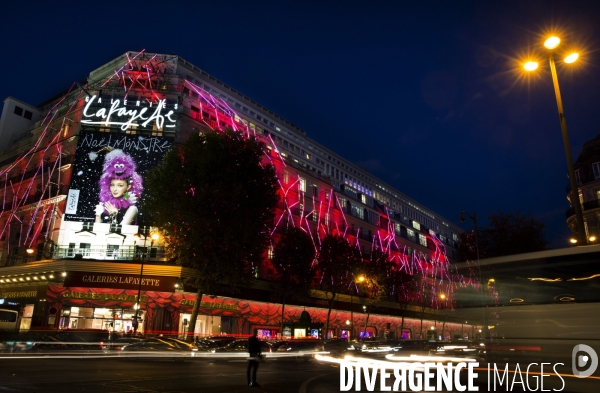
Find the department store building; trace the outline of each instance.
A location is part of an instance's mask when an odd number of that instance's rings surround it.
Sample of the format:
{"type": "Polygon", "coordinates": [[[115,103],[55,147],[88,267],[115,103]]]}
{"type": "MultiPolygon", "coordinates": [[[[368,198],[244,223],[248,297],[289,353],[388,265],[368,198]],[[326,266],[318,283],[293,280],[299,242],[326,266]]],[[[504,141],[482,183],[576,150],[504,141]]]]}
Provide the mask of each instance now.
{"type": "MultiPolygon", "coordinates": [[[[185,278],[193,273],[175,264],[164,251],[160,228],[154,228],[139,211],[135,222],[109,220],[96,211],[101,191],[99,183],[112,151],[119,150],[135,162],[134,168],[141,178],[160,161],[173,144],[183,141],[191,134],[229,128],[259,137],[269,148],[265,158],[275,166],[281,185],[281,198],[277,208],[273,243],[291,220],[319,236],[330,231],[342,232],[368,256],[375,241],[384,244],[396,261],[416,275],[432,266],[448,272],[454,259],[460,228],[334,152],[335,146],[325,147],[311,139],[302,129],[179,56],[130,51],[90,72],[86,81],[74,84],[66,91],[35,107],[12,97],[5,99],[0,124],[0,306],[21,310],[20,329],[100,328],[123,332],[130,331],[137,306],[142,319],[139,331],[146,333],[164,332],[183,335],[192,331],[188,323],[197,290],[184,285],[185,278]]],[[[316,290],[308,297],[285,307],[287,328],[280,329],[281,306],[269,288],[275,272],[269,262],[272,253],[270,248],[251,288],[221,287],[218,293],[203,297],[194,334],[245,334],[258,327],[264,336],[292,336],[325,335],[313,327],[325,321],[327,310],[324,294],[316,290]],[[298,325],[304,310],[309,313],[312,328],[298,325]]],[[[410,305],[405,311],[393,302],[384,302],[372,310],[366,334],[415,337],[422,335],[445,337],[474,335],[476,326],[435,315],[435,308],[444,308],[444,304],[410,305]]],[[[340,295],[333,307],[330,336],[358,334],[365,321],[361,297],[340,295]]],[[[448,283],[450,292],[456,283],[448,283]]]]}

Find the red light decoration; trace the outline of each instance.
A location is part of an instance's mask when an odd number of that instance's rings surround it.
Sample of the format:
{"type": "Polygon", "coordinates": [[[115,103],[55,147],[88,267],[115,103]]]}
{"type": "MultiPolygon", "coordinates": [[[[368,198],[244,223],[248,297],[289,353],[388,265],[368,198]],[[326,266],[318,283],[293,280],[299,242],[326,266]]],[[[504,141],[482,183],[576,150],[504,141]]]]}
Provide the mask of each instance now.
{"type": "MultiPolygon", "coordinates": [[[[69,90],[48,112],[41,123],[44,127],[33,146],[0,173],[0,178],[4,179],[2,206],[1,212],[11,211],[0,230],[0,236],[10,235],[11,227],[18,227],[20,234],[17,244],[32,247],[40,236],[48,237],[51,229],[49,224],[44,235],[42,231],[43,223],[59,214],[56,206],[64,197],[60,190],[63,162],[62,132],[55,132],[51,125],[62,110],[64,114],[60,130],[65,128],[70,120],[68,116],[81,106],[83,95],[89,95],[86,88],[73,84],[69,90]],[[27,171],[35,162],[39,162],[31,178],[24,178],[27,171]],[[9,201],[5,200],[10,193],[13,198],[9,201]],[[39,184],[39,195],[34,187],[39,184]],[[20,179],[15,173],[21,173],[20,179]]],[[[298,188],[300,176],[287,185],[278,180],[282,207],[277,209],[271,236],[271,246],[276,242],[276,232],[283,224],[302,228],[310,235],[317,253],[324,236],[337,232],[360,250],[361,228],[354,229],[349,223],[343,210],[336,207],[334,201],[340,206],[340,201],[332,188],[327,191],[329,197],[322,201],[317,195],[308,196],[298,188]]],[[[396,270],[420,276],[422,290],[428,285],[431,294],[445,293],[444,307],[451,307],[454,289],[468,285],[479,286],[473,275],[467,278],[451,271],[444,244],[433,233],[428,236],[435,247],[429,258],[423,253],[413,250],[409,255],[407,245],[398,245],[394,225],[387,207],[379,222],[384,226],[377,229],[370,239],[374,247],[384,251],[395,265],[396,270]]],[[[271,154],[265,150],[264,163],[273,165],[278,172],[288,167],[274,139],[267,133],[257,133],[257,127],[232,108],[227,101],[186,79],[180,87],[189,92],[199,111],[190,111],[195,119],[218,132],[229,126],[247,137],[251,135],[263,140],[267,146],[272,146],[271,154]]],[[[112,83],[124,89],[124,99],[133,91],[144,91],[152,97],[144,97],[150,105],[165,99],[163,90],[168,82],[163,71],[170,66],[166,60],[160,59],[155,55],[145,59],[143,50],[132,56],[126,54],[127,61],[95,89],[100,89],[112,83]]],[[[429,305],[433,307],[441,307],[439,296],[430,296],[429,305]]],[[[412,294],[413,301],[423,294],[412,294]]]]}

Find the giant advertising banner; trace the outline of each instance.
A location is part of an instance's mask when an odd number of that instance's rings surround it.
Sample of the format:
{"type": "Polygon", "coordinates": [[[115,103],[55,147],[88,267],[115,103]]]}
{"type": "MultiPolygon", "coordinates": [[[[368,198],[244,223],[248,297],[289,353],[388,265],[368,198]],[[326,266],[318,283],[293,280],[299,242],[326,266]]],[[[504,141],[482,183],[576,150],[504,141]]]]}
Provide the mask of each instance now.
{"type": "Polygon", "coordinates": [[[100,222],[125,225],[151,225],[144,221],[144,212],[139,210],[140,203],[144,197],[144,178],[147,172],[159,163],[170,149],[173,143],[173,137],[146,136],[81,130],[79,137],[65,212],[65,221],[100,222]]]}

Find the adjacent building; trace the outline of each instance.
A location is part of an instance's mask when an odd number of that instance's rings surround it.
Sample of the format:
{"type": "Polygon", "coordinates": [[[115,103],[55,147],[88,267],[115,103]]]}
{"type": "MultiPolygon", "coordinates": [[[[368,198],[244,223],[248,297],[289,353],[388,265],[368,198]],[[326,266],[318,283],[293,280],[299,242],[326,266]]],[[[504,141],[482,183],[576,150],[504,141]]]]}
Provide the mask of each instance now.
{"type": "MultiPolygon", "coordinates": [[[[600,235],[599,227],[600,223],[600,135],[585,143],[581,152],[574,165],[576,180],[578,187],[578,196],[582,206],[584,225],[587,239],[591,244],[595,243],[600,235]]],[[[577,226],[575,213],[572,207],[566,211],[567,224],[573,233],[576,233],[577,226]]],[[[567,189],[567,200],[571,203],[572,194],[569,186],[567,189]]]]}

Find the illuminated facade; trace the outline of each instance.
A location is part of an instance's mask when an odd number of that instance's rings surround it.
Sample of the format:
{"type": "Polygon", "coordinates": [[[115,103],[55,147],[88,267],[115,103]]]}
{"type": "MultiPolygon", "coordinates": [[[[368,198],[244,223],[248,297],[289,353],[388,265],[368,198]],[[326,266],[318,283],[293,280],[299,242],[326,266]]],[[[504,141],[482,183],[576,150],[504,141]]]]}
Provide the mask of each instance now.
{"type": "MultiPolygon", "coordinates": [[[[331,232],[342,234],[367,257],[373,247],[388,251],[397,265],[414,275],[434,270],[446,272],[454,254],[460,231],[458,227],[306,136],[305,131],[178,56],[129,52],[89,73],[86,85],[74,84],[67,92],[36,107],[11,98],[6,100],[0,123],[0,140],[13,142],[0,155],[0,288],[6,293],[26,293],[22,288],[35,287],[36,296],[14,297],[12,302],[30,310],[33,326],[54,327],[74,327],[69,321],[111,320],[112,326],[126,331],[136,299],[131,298],[142,290],[142,308],[146,330],[186,331],[189,295],[176,293],[174,286],[178,279],[188,274],[179,267],[167,264],[160,238],[153,240],[148,236],[155,230],[136,206],[144,198],[143,185],[144,174],[157,164],[172,145],[193,133],[231,128],[240,132],[257,135],[270,149],[266,157],[276,168],[281,187],[272,240],[273,245],[286,225],[298,225],[310,231],[316,241],[331,232]],[[99,273],[114,273],[116,282],[86,281],[82,279],[99,273]],[[168,302],[150,301],[164,297],[155,293],[170,293],[168,302]],[[150,279],[162,280],[161,289],[153,288],[150,279]],[[138,260],[143,260],[146,266],[141,272],[138,260]]],[[[254,326],[278,326],[277,319],[226,315],[222,308],[201,307],[207,325],[195,328],[199,334],[219,331],[245,333],[250,322],[254,326]],[[230,318],[228,322],[214,323],[214,316],[230,318]],[[212,315],[210,329],[207,315],[212,315]]],[[[275,272],[269,262],[270,252],[266,251],[259,278],[271,280],[275,272]]],[[[236,297],[269,304],[269,296],[238,293],[236,297]]],[[[290,319],[300,316],[300,308],[290,306],[290,319]]],[[[443,292],[450,294],[456,282],[450,279],[443,292]]],[[[387,311],[392,319],[401,314],[391,306],[387,311]]],[[[332,324],[337,336],[343,328],[343,322],[332,324]]],[[[86,323],[86,327],[105,327],[104,322],[86,323]]],[[[372,324],[386,324],[378,317],[373,317],[372,324]]],[[[383,331],[385,327],[373,325],[374,331],[383,331]]],[[[340,303],[340,312],[351,307],[340,303]]],[[[433,299],[429,307],[440,306],[433,299]]]]}

